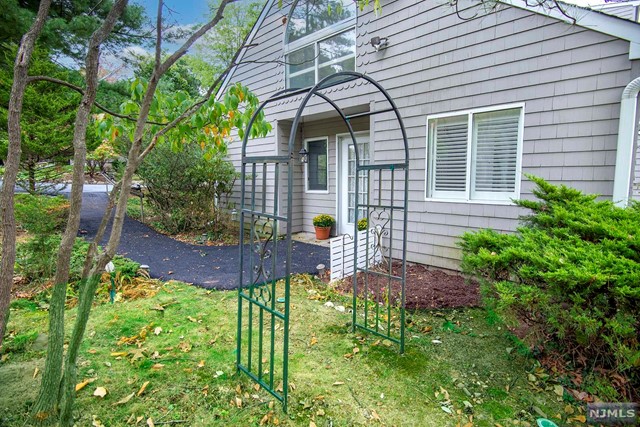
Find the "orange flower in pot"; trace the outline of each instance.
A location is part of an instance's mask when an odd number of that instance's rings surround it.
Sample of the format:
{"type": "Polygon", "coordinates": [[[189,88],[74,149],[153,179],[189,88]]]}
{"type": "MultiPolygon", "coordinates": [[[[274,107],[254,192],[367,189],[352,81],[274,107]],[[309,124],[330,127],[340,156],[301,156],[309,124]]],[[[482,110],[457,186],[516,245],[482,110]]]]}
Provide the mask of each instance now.
{"type": "Polygon", "coordinates": [[[336,220],[333,217],[327,214],[321,214],[313,217],[313,224],[315,228],[316,239],[320,240],[324,240],[329,238],[331,229],[336,220]]]}

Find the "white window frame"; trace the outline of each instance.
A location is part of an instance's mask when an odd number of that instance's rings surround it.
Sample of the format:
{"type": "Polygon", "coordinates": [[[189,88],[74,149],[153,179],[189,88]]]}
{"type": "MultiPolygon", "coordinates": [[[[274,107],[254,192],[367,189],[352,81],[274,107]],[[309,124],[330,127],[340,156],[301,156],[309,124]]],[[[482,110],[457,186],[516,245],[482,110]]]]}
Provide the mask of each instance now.
{"type": "Polygon", "coordinates": [[[491,204],[514,205],[513,200],[520,197],[522,169],[522,158],[524,127],[525,103],[515,103],[451,112],[428,115],[426,122],[425,178],[424,201],[491,204]],[[513,193],[506,194],[502,193],[479,192],[472,198],[472,171],[476,171],[473,166],[475,146],[474,125],[473,117],[477,114],[491,112],[496,112],[512,109],[520,109],[516,158],[515,177],[515,188],[513,193]],[[432,133],[430,125],[432,120],[467,115],[467,156],[465,186],[465,192],[442,191],[436,192],[433,187],[435,183],[434,176],[434,154],[430,151],[434,149],[430,141],[432,133]]]}
{"type": "Polygon", "coordinates": [[[303,142],[305,150],[309,153],[308,142],[323,141],[325,142],[327,161],[326,169],[327,181],[327,186],[326,190],[310,190],[308,178],[309,174],[309,162],[307,161],[304,165],[304,173],[305,189],[305,193],[316,194],[329,194],[329,185],[330,181],[329,170],[329,139],[326,135],[325,137],[317,137],[305,138],[303,142]]]}
{"type": "MultiPolygon", "coordinates": [[[[318,44],[341,33],[351,30],[356,31],[356,24],[357,18],[353,17],[342,21],[303,37],[290,43],[287,42],[287,27],[284,32],[283,50],[285,61],[286,62],[289,54],[306,47],[314,45],[314,59],[313,63],[314,73],[314,85],[318,82],[318,74],[320,66],[324,66],[339,62],[347,58],[347,56],[335,59],[319,65],[319,51],[318,44]]],[[[285,63],[285,88],[290,88],[289,84],[290,78],[308,72],[311,66],[305,69],[292,74],[289,73],[289,66],[285,63]]],[[[357,40],[355,40],[354,47],[354,71],[357,71],[356,56],[357,40]]],[[[288,17],[290,20],[293,12],[293,7],[288,17]]],[[[298,5],[296,1],[294,8],[298,5]]],[[[358,11],[356,6],[356,17],[358,11]]]]}

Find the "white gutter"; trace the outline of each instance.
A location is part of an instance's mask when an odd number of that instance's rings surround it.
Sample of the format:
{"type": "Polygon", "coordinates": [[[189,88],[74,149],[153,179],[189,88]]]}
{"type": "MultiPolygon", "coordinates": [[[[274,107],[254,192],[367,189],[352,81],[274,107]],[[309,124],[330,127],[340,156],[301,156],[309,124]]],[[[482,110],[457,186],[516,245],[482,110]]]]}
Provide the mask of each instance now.
{"type": "Polygon", "coordinates": [[[614,180],[613,196],[613,200],[616,205],[624,207],[628,205],[631,183],[631,178],[634,152],[634,143],[637,135],[636,126],[636,113],[638,94],[640,91],[640,76],[629,83],[623,91],[621,101],[619,125],[616,160],[614,180]]]}

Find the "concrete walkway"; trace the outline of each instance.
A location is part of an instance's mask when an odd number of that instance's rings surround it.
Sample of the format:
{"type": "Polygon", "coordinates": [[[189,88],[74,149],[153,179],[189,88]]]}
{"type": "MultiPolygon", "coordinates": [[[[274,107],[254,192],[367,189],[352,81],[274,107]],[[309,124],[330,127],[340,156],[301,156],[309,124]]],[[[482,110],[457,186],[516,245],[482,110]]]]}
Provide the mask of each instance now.
{"type": "MultiPolygon", "coordinates": [[[[151,277],[167,280],[175,279],[206,288],[227,289],[237,288],[239,276],[239,246],[202,246],[189,244],[177,241],[155,231],[146,225],[126,217],[121,241],[117,252],[140,263],[149,265],[151,277]]],[[[104,185],[89,185],[84,192],[80,231],[81,237],[90,238],[95,236],[107,202],[107,196],[104,185]]],[[[329,265],[329,248],[301,242],[294,242],[292,252],[292,265],[291,269],[293,273],[315,273],[317,264],[329,265]]],[[[285,270],[286,241],[277,241],[276,277],[283,277],[285,270]]],[[[249,246],[244,245],[245,260],[251,254],[249,246]]],[[[264,265],[271,270],[273,258],[268,258],[264,265]]],[[[270,252],[275,253],[271,244],[270,252]]],[[[258,255],[254,255],[254,259],[259,259],[258,255]]],[[[248,270],[248,261],[244,277],[248,270]]]]}

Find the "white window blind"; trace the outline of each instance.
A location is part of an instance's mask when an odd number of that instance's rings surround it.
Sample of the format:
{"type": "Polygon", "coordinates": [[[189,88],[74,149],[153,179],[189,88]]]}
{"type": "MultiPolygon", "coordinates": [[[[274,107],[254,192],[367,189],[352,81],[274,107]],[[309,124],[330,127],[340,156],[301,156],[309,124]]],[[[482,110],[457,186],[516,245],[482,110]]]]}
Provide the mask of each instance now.
{"type": "MultiPolygon", "coordinates": [[[[434,130],[434,192],[443,197],[448,197],[450,192],[459,193],[466,193],[468,127],[466,117],[463,116],[439,120],[435,123],[434,130]]],[[[453,194],[452,197],[460,197],[460,194],[453,194]]]]}
{"type": "Polygon", "coordinates": [[[523,107],[475,112],[428,119],[429,131],[427,171],[427,197],[444,199],[508,201],[519,196],[519,172],[522,131],[523,107]]]}

